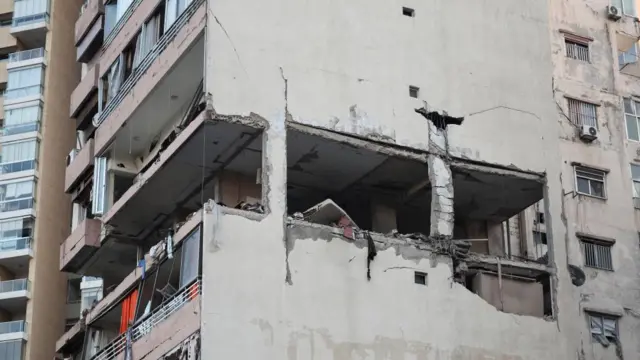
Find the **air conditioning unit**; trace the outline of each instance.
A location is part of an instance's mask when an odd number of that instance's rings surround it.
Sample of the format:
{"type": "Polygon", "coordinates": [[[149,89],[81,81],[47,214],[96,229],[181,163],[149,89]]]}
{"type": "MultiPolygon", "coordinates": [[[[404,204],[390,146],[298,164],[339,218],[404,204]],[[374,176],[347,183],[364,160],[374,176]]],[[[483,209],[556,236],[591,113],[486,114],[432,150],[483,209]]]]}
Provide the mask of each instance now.
{"type": "Polygon", "coordinates": [[[580,138],[585,141],[593,141],[597,138],[598,132],[596,128],[596,127],[588,125],[582,125],[580,128],[580,138]]]}
{"type": "Polygon", "coordinates": [[[611,5],[609,6],[607,6],[607,14],[609,19],[616,21],[620,19],[621,19],[621,12],[619,8],[615,6],[611,5]]]}
{"type": "Polygon", "coordinates": [[[79,152],[79,150],[74,148],[74,149],[71,150],[66,159],[66,165],[69,166],[75,158],[79,152]]]}

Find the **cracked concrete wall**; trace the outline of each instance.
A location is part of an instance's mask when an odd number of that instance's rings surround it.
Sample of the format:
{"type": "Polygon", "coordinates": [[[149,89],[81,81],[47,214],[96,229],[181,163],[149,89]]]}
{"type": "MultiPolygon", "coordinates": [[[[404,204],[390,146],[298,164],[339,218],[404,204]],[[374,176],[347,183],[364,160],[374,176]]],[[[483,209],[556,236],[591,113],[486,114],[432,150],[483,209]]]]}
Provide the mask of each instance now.
{"type": "MultiPolygon", "coordinates": [[[[205,90],[211,95],[213,107],[218,114],[262,117],[270,124],[265,141],[263,180],[268,212],[259,222],[236,216],[223,217],[220,236],[212,240],[211,251],[204,256],[217,258],[205,261],[204,276],[213,278],[216,285],[204,288],[206,294],[218,287],[225,298],[215,294],[202,324],[210,335],[204,335],[211,354],[237,357],[238,352],[247,352],[245,358],[286,358],[281,350],[289,340],[279,337],[280,346],[251,346],[267,341],[263,335],[248,331],[247,322],[282,328],[288,320],[283,314],[295,301],[285,296],[290,286],[296,287],[296,272],[306,273],[301,279],[309,282],[310,274],[290,264],[283,246],[286,202],[285,120],[352,133],[382,142],[394,143],[424,150],[437,151],[430,141],[429,123],[413,110],[427,103],[434,108],[448,111],[452,116],[466,116],[462,126],[452,126],[447,130],[449,155],[547,174],[545,211],[551,251],[550,258],[557,270],[552,284],[557,293],[553,303],[559,322],[550,327],[554,336],[547,340],[545,331],[532,332],[525,325],[526,337],[516,339],[493,327],[494,311],[476,326],[491,325],[490,351],[465,336],[462,347],[476,349],[470,356],[480,356],[521,344],[534,356],[553,358],[575,358],[583,338],[569,335],[586,329],[585,319],[577,311],[577,300],[566,269],[566,228],[558,134],[561,130],[552,91],[552,73],[548,2],[533,0],[515,1],[507,0],[488,1],[440,0],[408,3],[397,0],[356,0],[338,4],[319,1],[291,1],[219,0],[208,2],[205,90]],[[402,16],[402,6],[413,7],[416,17],[402,16]],[[420,87],[418,99],[409,97],[409,85],[420,87]],[[558,354],[543,353],[550,344],[559,344],[558,354]],[[230,321],[234,315],[241,320],[237,325],[230,321]],[[234,277],[223,278],[231,271],[234,277]]],[[[442,338],[435,334],[434,346],[450,351],[448,358],[456,358],[452,337],[442,338]]],[[[434,233],[448,234],[448,212],[443,212],[434,233]]],[[[383,339],[399,339],[382,327],[370,326],[383,339]]],[[[437,316],[429,328],[447,327],[451,319],[437,316]]],[[[295,303],[308,304],[318,302],[310,295],[296,295],[295,303]]],[[[459,310],[466,302],[447,304],[448,298],[434,306],[459,310]]],[[[394,290],[404,295],[405,287],[378,292],[379,296],[391,298],[394,290]]],[[[339,349],[348,349],[347,336],[330,335],[341,340],[339,349]]],[[[424,326],[411,317],[406,326],[414,328],[424,326]]],[[[430,338],[431,330],[424,330],[413,337],[430,338]]],[[[364,342],[355,333],[349,340],[356,344],[364,342]]],[[[358,292],[340,288],[353,298],[358,292]]],[[[348,310],[362,305],[342,303],[348,310]]],[[[376,315],[380,308],[367,308],[376,315]]],[[[448,193],[435,200],[447,199],[448,193]]],[[[342,292],[328,292],[340,297],[342,292]]],[[[365,321],[359,316],[354,323],[365,321]]],[[[372,338],[365,339],[374,347],[372,338]]],[[[303,319],[311,314],[299,314],[303,319]]]]}
{"type": "Polygon", "coordinates": [[[561,214],[567,228],[566,245],[567,261],[582,268],[586,274],[587,281],[580,288],[573,287],[565,294],[567,301],[578,305],[566,310],[575,325],[571,331],[581,360],[617,358],[615,346],[606,348],[591,339],[584,311],[590,309],[622,315],[619,321],[619,331],[624,359],[640,358],[640,279],[640,249],[638,245],[638,231],[640,224],[640,212],[633,207],[630,163],[640,164],[640,143],[627,140],[622,103],[622,97],[640,94],[640,79],[620,72],[618,68],[616,32],[622,29],[628,19],[614,22],[607,19],[605,7],[611,3],[607,0],[585,1],[563,0],[552,3],[550,32],[554,64],[553,89],[558,112],[557,120],[560,125],[560,152],[563,156],[562,171],[563,210],[561,214]],[[579,141],[576,130],[566,117],[568,113],[566,96],[593,102],[599,105],[597,110],[599,135],[597,140],[589,144],[579,141]],[[612,248],[613,272],[584,267],[584,255],[576,231],[615,239],[616,243],[612,248]],[[571,161],[607,169],[607,199],[603,200],[575,194],[575,176],[571,161]],[[592,38],[589,51],[591,59],[589,63],[567,58],[565,54],[564,37],[561,30],[592,38]]]}
{"type": "Polygon", "coordinates": [[[462,0],[438,0],[427,3],[377,0],[372,1],[358,0],[338,5],[320,1],[303,2],[287,0],[263,2],[253,0],[209,1],[207,76],[206,91],[212,94],[215,110],[220,114],[249,115],[253,112],[268,119],[284,112],[281,89],[287,83],[287,111],[289,120],[357,134],[362,137],[429,150],[427,120],[413,111],[426,101],[434,108],[448,111],[452,116],[465,116],[465,125],[449,129],[451,153],[456,156],[539,172],[544,171],[553,152],[557,123],[542,120],[555,117],[551,94],[551,70],[547,3],[534,0],[514,2],[509,0],[470,2],[462,0]],[[402,6],[413,7],[416,17],[402,16],[402,6]],[[409,86],[419,86],[418,99],[409,97],[409,86]],[[537,150],[513,152],[513,148],[533,148],[537,150]]]}
{"type": "Polygon", "coordinates": [[[202,359],[221,358],[291,360],[329,359],[336,360],[376,359],[413,360],[445,360],[500,359],[507,360],[566,359],[565,344],[556,323],[541,318],[503,313],[459,284],[452,282],[452,264],[449,258],[404,245],[397,239],[384,240],[381,236],[374,236],[378,253],[370,265],[371,280],[367,280],[367,245],[365,241],[351,242],[326,227],[297,225],[286,230],[286,246],[279,234],[273,234],[271,223],[225,213],[221,206],[205,214],[203,226],[205,247],[203,257],[202,359]],[[426,286],[413,283],[415,270],[427,274],[426,286]],[[288,267],[290,271],[290,280],[285,282],[288,267]],[[394,246],[382,241],[397,242],[394,246]]]}

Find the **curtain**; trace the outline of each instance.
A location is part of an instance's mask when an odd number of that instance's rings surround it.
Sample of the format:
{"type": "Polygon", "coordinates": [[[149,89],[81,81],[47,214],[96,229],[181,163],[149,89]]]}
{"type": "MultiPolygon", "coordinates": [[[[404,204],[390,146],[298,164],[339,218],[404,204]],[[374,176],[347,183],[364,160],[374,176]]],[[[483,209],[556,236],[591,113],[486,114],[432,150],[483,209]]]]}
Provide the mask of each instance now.
{"type": "Polygon", "coordinates": [[[136,54],[135,52],[133,67],[136,68],[142,61],[151,50],[157,42],[159,37],[159,26],[160,20],[159,15],[156,15],[143,25],[140,33],[137,38],[136,43],[136,54]]]}
{"type": "Polygon", "coordinates": [[[124,59],[122,53],[114,63],[111,67],[109,75],[109,88],[107,92],[107,104],[117,94],[121,85],[123,81],[124,73],[124,59]]]}
{"type": "Polygon", "coordinates": [[[132,293],[123,300],[122,307],[121,318],[119,332],[121,334],[127,331],[130,322],[133,322],[135,318],[135,313],[138,297],[138,291],[136,288],[132,293]]]}

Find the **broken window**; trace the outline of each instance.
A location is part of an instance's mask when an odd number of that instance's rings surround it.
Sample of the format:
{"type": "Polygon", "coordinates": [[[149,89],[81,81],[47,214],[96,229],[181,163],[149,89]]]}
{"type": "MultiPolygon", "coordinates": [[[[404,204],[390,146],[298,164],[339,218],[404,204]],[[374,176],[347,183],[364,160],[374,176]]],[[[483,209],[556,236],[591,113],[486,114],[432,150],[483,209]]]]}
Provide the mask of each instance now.
{"type": "Polygon", "coordinates": [[[566,57],[586,62],[590,62],[589,51],[589,44],[586,42],[580,41],[574,38],[569,38],[565,37],[566,57]]]}
{"type": "Polygon", "coordinates": [[[581,126],[585,125],[588,126],[597,127],[597,107],[595,104],[570,98],[568,98],[569,119],[576,125],[581,126]]]}
{"type": "Polygon", "coordinates": [[[606,173],[601,170],[579,166],[575,166],[576,186],[576,191],[580,194],[606,199],[605,186],[605,179],[606,173]]]}
{"type": "Polygon", "coordinates": [[[93,183],[92,198],[92,214],[97,215],[102,215],[107,209],[107,157],[96,157],[94,161],[93,183]]]}
{"type": "Polygon", "coordinates": [[[592,339],[601,343],[607,347],[609,343],[613,343],[617,342],[618,336],[618,317],[616,317],[611,315],[588,312],[588,317],[592,339]]]}
{"type": "Polygon", "coordinates": [[[550,275],[546,272],[513,263],[509,266],[486,263],[470,262],[464,281],[467,288],[502,312],[540,317],[553,315],[551,301],[550,275]]]}
{"type": "Polygon", "coordinates": [[[103,111],[106,106],[117,94],[125,78],[125,55],[121,53],[111,66],[99,83],[99,93],[98,110],[99,112],[103,111]]]}
{"type": "Polygon", "coordinates": [[[624,51],[620,51],[618,57],[618,61],[620,69],[621,71],[626,65],[633,64],[634,64],[638,62],[638,45],[634,43],[628,50],[624,51]]]}
{"type": "Polygon", "coordinates": [[[601,242],[597,240],[584,237],[581,239],[585,260],[585,266],[606,270],[614,271],[613,270],[611,248],[613,244],[601,242]]]}

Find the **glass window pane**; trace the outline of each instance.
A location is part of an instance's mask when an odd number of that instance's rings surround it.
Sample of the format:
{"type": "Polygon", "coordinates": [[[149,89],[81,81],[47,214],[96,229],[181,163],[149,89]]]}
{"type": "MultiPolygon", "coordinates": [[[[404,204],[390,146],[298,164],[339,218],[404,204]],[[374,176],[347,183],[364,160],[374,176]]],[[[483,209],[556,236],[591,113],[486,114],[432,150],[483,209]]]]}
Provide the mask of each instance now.
{"type": "Polygon", "coordinates": [[[607,338],[611,338],[615,339],[617,337],[616,330],[616,319],[609,319],[605,318],[603,324],[604,331],[607,338]]]}
{"type": "Polygon", "coordinates": [[[577,186],[578,192],[588,194],[590,194],[590,190],[589,181],[585,179],[581,178],[577,178],[577,186]]]}
{"type": "Polygon", "coordinates": [[[628,138],[635,141],[640,141],[640,139],[638,133],[638,125],[637,118],[634,116],[630,115],[626,115],[626,122],[628,138]]]}
{"type": "Polygon", "coordinates": [[[602,317],[590,316],[591,332],[593,335],[602,334],[602,317]]]}
{"type": "Polygon", "coordinates": [[[640,180],[640,165],[632,164],[631,165],[631,169],[632,179],[636,180],[640,180]]]}
{"type": "Polygon", "coordinates": [[[604,197],[604,184],[600,182],[594,181],[590,181],[591,189],[591,194],[595,196],[604,197]]]}
{"type": "Polygon", "coordinates": [[[635,109],[633,105],[632,100],[628,98],[626,98],[622,101],[624,102],[624,107],[625,113],[631,114],[635,114],[634,109],[635,109]]]}

